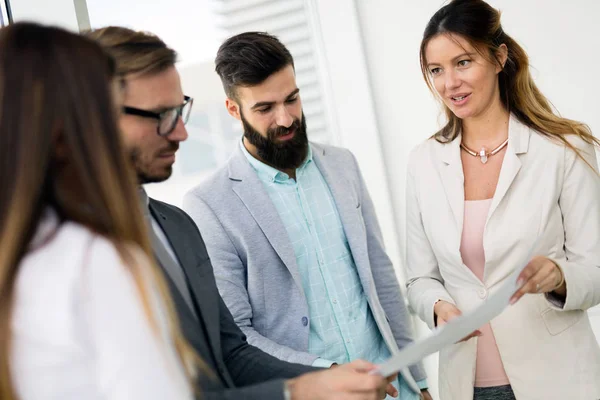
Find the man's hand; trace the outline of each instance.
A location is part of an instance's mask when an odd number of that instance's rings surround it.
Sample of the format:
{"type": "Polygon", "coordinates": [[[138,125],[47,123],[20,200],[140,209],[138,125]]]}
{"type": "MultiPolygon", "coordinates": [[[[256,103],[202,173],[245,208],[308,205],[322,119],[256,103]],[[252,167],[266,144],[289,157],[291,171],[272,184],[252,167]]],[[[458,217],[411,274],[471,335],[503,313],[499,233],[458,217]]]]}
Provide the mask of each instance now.
{"type": "Polygon", "coordinates": [[[388,382],[385,378],[377,375],[370,375],[368,372],[376,369],[375,365],[361,360],[357,360],[353,362],[322,371],[309,373],[293,379],[287,382],[290,392],[292,400],[319,400],[323,399],[340,400],[378,400],[384,398],[385,389],[388,382]]]}
{"type": "MultiPolygon", "coordinates": [[[[397,390],[393,385],[392,382],[393,382],[397,379],[398,375],[393,375],[386,378],[387,384],[386,388],[385,393],[390,396],[396,398],[399,394],[397,390]]],[[[385,396],[382,397],[385,398],[385,396]]]]}
{"type": "MultiPolygon", "coordinates": [[[[392,381],[393,383],[396,378],[397,380],[397,375],[393,375],[389,377],[386,380],[388,383],[385,389],[385,393],[390,396],[396,398],[399,394],[396,388],[393,386],[392,381]]],[[[334,363],[329,367],[332,368],[340,366],[338,365],[340,364],[334,363]]],[[[386,395],[382,395],[382,399],[386,397],[386,395]]]]}

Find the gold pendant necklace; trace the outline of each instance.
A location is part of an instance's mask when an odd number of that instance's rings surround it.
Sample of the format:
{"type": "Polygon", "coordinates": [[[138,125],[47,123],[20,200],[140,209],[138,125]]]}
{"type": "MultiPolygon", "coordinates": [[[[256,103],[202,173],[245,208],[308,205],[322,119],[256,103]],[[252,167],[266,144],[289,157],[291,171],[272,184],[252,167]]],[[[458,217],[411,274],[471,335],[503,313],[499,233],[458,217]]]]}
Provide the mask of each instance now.
{"type": "Polygon", "coordinates": [[[480,157],[480,160],[482,164],[484,164],[488,161],[488,157],[492,156],[496,154],[500,151],[506,146],[508,142],[508,137],[506,140],[495,149],[493,151],[489,152],[486,151],[485,147],[482,147],[478,154],[477,152],[476,152],[472,150],[467,147],[461,142],[460,145],[462,149],[463,149],[469,154],[475,157],[480,157]]]}

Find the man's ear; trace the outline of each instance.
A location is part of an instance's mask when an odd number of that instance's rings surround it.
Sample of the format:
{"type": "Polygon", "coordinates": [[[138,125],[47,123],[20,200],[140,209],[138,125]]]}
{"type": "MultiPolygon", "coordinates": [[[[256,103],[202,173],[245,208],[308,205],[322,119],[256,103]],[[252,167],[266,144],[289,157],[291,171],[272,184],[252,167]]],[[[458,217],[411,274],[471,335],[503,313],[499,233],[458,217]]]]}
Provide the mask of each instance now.
{"type": "Polygon", "coordinates": [[[228,97],[225,102],[226,107],[229,114],[233,117],[239,120],[241,120],[240,106],[239,105],[236,101],[228,97]]]}

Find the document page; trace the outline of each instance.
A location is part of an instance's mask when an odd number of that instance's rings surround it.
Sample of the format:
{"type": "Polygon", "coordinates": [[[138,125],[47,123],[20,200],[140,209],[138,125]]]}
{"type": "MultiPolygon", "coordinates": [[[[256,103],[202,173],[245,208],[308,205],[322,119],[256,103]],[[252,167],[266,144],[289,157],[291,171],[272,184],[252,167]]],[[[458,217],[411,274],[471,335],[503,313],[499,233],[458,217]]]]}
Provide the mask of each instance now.
{"type": "Polygon", "coordinates": [[[533,251],[536,247],[537,240],[529,253],[527,259],[523,260],[522,264],[515,269],[498,290],[492,295],[479,307],[452,320],[448,323],[439,328],[434,329],[428,337],[414,342],[403,349],[397,354],[381,365],[374,372],[384,376],[388,376],[399,373],[403,369],[420,361],[427,356],[436,352],[459,341],[497,316],[509,305],[510,298],[517,290],[517,280],[520,274],[531,259],[533,251]]]}

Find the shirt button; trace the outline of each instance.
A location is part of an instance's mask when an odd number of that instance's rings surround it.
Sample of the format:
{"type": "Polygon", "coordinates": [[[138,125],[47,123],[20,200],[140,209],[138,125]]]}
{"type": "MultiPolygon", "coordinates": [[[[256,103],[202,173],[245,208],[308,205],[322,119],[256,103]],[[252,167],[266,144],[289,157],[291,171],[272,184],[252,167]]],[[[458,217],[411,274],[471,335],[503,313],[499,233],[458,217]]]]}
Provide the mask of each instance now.
{"type": "Polygon", "coordinates": [[[346,343],[350,343],[351,341],[352,340],[348,339],[347,338],[346,343]]]}
{"type": "Polygon", "coordinates": [[[487,296],[487,290],[484,288],[482,288],[478,290],[478,294],[481,299],[485,299],[487,296]]]}
{"type": "Polygon", "coordinates": [[[331,302],[333,302],[333,304],[337,304],[337,300],[335,299],[331,302]]]}
{"type": "Polygon", "coordinates": [[[303,326],[307,326],[308,324],[308,318],[306,317],[302,317],[302,322],[303,326]]]}

